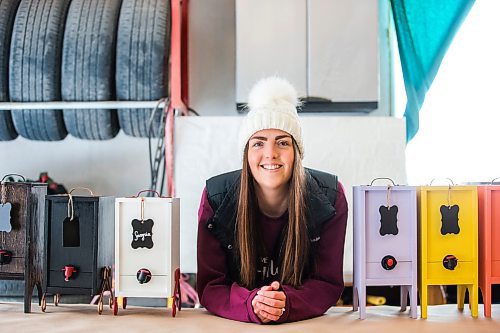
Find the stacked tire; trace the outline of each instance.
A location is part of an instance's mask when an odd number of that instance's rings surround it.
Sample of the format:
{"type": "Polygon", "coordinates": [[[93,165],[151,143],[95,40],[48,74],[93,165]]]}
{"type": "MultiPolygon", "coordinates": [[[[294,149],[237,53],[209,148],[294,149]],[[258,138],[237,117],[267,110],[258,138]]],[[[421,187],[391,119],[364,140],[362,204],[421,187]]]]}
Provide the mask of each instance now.
{"type": "MultiPolygon", "coordinates": [[[[61,100],[61,55],[65,20],[70,0],[22,0],[17,11],[12,34],[10,54],[9,81],[10,99],[15,102],[45,102],[61,100]]],[[[67,132],[61,110],[20,110],[12,113],[14,125],[19,135],[32,140],[54,141],[65,139],[67,132]]]]}
{"type": "MultiPolygon", "coordinates": [[[[117,61],[116,84],[118,100],[158,100],[166,95],[168,87],[168,62],[170,31],[170,2],[163,0],[123,0],[118,31],[117,61]]],[[[151,136],[159,136],[160,113],[145,109],[124,109],[119,111],[120,126],[126,134],[137,137],[148,137],[151,127],[151,136]]]]}
{"type": "MultiPolygon", "coordinates": [[[[115,99],[114,88],[114,74],[116,34],[121,0],[72,0],[67,19],[64,37],[64,45],[62,55],[62,98],[66,101],[107,101],[115,99]]],[[[116,110],[64,110],[64,120],[69,133],[78,138],[92,140],[103,140],[113,138],[118,133],[119,128],[116,110]]]]}
{"type": "MultiPolygon", "coordinates": [[[[19,4],[20,0],[0,0],[0,102],[9,102],[8,77],[10,44],[11,34],[16,11],[19,4]]],[[[6,141],[15,139],[18,135],[14,127],[12,120],[11,111],[7,110],[0,110],[0,141],[6,141]]]]}
{"type": "MultiPolygon", "coordinates": [[[[96,101],[119,100],[127,101],[158,100],[166,96],[168,89],[168,61],[170,38],[170,2],[166,0],[0,0],[0,102],[96,101]]],[[[116,136],[121,127],[127,135],[139,137],[158,136],[162,114],[149,109],[93,110],[28,110],[0,111],[0,140],[12,140],[18,135],[33,140],[53,141],[64,139],[68,133],[77,138],[89,140],[106,140],[116,136]]]]}

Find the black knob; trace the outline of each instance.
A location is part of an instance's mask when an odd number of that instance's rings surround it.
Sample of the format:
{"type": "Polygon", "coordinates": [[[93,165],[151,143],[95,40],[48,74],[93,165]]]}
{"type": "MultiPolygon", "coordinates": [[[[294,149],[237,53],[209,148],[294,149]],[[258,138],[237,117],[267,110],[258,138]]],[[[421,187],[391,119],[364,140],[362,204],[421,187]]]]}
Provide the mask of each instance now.
{"type": "Polygon", "coordinates": [[[446,269],[450,270],[454,270],[458,263],[458,259],[453,255],[448,255],[444,257],[443,261],[443,265],[446,269]]]}
{"type": "Polygon", "coordinates": [[[386,270],[390,270],[394,269],[397,264],[396,258],[390,255],[386,255],[386,256],[382,258],[381,264],[384,269],[386,270]]]}
{"type": "Polygon", "coordinates": [[[142,268],[137,272],[137,280],[138,280],[140,284],[148,283],[151,279],[152,275],[150,271],[148,269],[142,268]]]}
{"type": "Polygon", "coordinates": [[[11,262],[12,258],[12,252],[5,250],[0,250],[0,265],[8,264],[11,262]]]}

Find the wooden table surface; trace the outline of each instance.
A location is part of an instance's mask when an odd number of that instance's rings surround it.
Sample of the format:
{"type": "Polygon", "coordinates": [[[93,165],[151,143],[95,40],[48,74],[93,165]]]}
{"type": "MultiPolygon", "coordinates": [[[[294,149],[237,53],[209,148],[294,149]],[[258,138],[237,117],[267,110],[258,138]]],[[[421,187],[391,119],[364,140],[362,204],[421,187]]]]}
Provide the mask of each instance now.
{"type": "Polygon", "coordinates": [[[48,303],[47,313],[42,313],[37,306],[33,303],[33,313],[24,315],[22,303],[10,303],[2,302],[0,306],[0,332],[10,333],[39,332],[139,332],[143,333],[162,332],[194,333],[229,332],[335,332],[356,333],[360,332],[381,333],[395,332],[399,333],[416,332],[457,333],[493,332],[500,333],[500,304],[493,305],[492,318],[484,318],[481,304],[478,319],[471,318],[469,309],[459,313],[455,305],[428,306],[428,319],[409,319],[408,312],[400,313],[398,307],[388,306],[367,307],[367,320],[358,320],[358,314],[348,307],[333,307],[324,316],[299,322],[279,325],[262,325],[242,323],[217,317],[202,309],[183,309],[174,319],[167,309],[130,306],[125,310],[120,310],[119,315],[115,317],[110,309],[105,307],[103,315],[99,316],[95,306],[87,305],[62,304],[56,307],[48,303]]]}

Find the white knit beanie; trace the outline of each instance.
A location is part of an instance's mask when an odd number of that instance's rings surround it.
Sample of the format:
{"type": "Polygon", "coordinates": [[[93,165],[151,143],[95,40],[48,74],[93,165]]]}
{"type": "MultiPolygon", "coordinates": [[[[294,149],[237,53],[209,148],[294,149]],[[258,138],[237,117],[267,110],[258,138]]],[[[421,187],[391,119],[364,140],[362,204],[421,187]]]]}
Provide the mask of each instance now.
{"type": "Polygon", "coordinates": [[[294,138],[297,143],[301,159],[303,159],[304,151],[300,121],[297,112],[297,107],[300,105],[295,88],[286,80],[278,77],[269,77],[260,80],[253,86],[249,94],[247,106],[249,110],[240,128],[239,143],[240,151],[243,152],[248,141],[253,134],[261,130],[268,129],[278,129],[287,132],[294,138]]]}

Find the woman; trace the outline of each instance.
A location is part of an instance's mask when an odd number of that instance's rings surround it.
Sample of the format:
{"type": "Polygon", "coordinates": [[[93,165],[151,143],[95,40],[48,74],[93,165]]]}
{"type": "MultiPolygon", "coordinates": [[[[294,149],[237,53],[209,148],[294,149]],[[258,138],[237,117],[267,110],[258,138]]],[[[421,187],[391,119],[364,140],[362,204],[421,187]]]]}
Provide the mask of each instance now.
{"type": "Polygon", "coordinates": [[[338,300],[343,290],[343,253],[347,216],[347,204],[342,187],[335,176],[315,170],[302,168],[302,160],[304,152],[301,129],[296,108],[299,104],[296,91],[287,81],[274,77],[260,80],[252,89],[249,96],[249,112],[244,120],[240,133],[240,146],[243,153],[243,169],[209,179],[203,192],[199,212],[198,241],[198,271],[197,286],[201,303],[209,311],[219,316],[245,322],[263,323],[296,321],[321,315],[338,300]]]}

